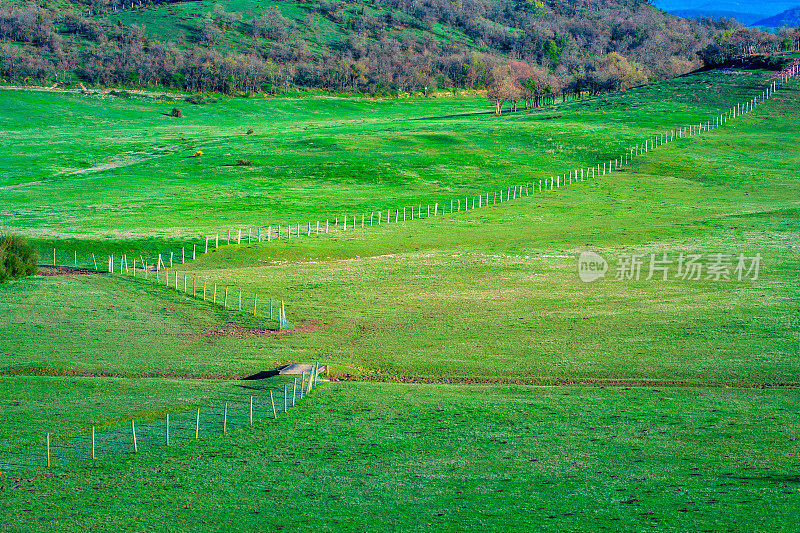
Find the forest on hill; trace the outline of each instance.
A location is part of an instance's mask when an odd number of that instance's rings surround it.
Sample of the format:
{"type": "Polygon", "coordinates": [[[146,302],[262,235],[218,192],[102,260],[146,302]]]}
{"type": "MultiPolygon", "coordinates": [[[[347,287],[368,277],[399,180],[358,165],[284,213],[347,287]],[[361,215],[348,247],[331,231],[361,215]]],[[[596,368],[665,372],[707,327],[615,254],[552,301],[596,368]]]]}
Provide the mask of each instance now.
{"type": "Polygon", "coordinates": [[[463,88],[476,89],[492,88],[504,94],[515,87],[526,87],[533,104],[545,96],[567,91],[603,91],[620,89],[689,72],[703,65],[703,59],[721,60],[737,55],[784,49],[794,46],[796,36],[774,35],[747,29],[732,20],[691,20],[669,15],[644,0],[317,0],[258,1],[248,0],[173,2],[117,0],[42,0],[37,4],[0,0],[0,78],[7,83],[89,84],[94,86],[159,87],[231,94],[286,91],[294,87],[384,95],[463,88]]]}

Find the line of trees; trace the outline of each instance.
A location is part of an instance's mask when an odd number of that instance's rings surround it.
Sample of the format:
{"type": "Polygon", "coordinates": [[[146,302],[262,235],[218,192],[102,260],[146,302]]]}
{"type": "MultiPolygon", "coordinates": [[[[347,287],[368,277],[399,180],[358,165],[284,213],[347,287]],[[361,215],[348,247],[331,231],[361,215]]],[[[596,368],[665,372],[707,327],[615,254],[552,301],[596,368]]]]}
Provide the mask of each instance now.
{"type": "Polygon", "coordinates": [[[591,96],[602,93],[622,90],[647,83],[653,76],[645,69],[615,52],[590,65],[582,77],[565,82],[548,70],[520,61],[511,61],[507,64],[493,69],[487,97],[495,104],[495,112],[499,115],[502,111],[502,105],[507,102],[511,104],[511,111],[516,111],[518,102],[522,101],[525,108],[533,108],[551,104],[560,94],[563,101],[569,93],[575,96],[587,94],[591,96]]]}
{"type": "Polygon", "coordinates": [[[59,82],[78,76],[84,83],[134,87],[163,86],[187,90],[232,93],[286,90],[295,86],[380,94],[460,88],[487,88],[499,112],[502,103],[536,106],[560,96],[619,90],[651,80],[674,76],[739,54],[796,48],[800,41],[798,31],[772,35],[744,28],[733,21],[690,21],[662,13],[643,0],[575,0],[567,2],[528,0],[472,0],[468,3],[445,0],[375,0],[370,6],[334,0],[307,0],[305,17],[291,20],[273,5],[249,19],[215,4],[208,13],[198,13],[193,32],[168,42],[152,38],[143,27],[114,23],[103,17],[85,17],[86,7],[99,10],[120,9],[132,4],[126,0],[92,1],[71,11],[55,0],[41,0],[45,5],[0,6],[0,77],[8,81],[28,83],[59,82]],[[344,37],[328,42],[320,26],[323,19],[338,26],[344,37]],[[234,53],[222,53],[223,43],[246,42],[246,48],[234,53]],[[440,32],[442,27],[473,40],[445,39],[440,32]]]}

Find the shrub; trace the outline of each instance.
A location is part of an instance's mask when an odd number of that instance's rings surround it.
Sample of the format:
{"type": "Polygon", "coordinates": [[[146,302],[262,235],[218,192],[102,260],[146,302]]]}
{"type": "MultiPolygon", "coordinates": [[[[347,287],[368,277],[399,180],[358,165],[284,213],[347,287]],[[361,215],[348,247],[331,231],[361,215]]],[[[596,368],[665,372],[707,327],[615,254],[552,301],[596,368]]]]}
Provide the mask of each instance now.
{"type": "Polygon", "coordinates": [[[205,105],[211,103],[215,101],[207,96],[200,94],[195,94],[186,98],[187,102],[197,105],[205,105]]]}
{"type": "Polygon", "coordinates": [[[249,135],[253,135],[254,131],[251,127],[250,129],[248,129],[246,134],[249,135]]]}
{"type": "Polygon", "coordinates": [[[173,117],[180,118],[184,116],[180,109],[176,107],[172,109],[171,116],[173,117]]]}
{"type": "Polygon", "coordinates": [[[22,277],[32,275],[37,272],[39,257],[37,252],[24,237],[18,236],[5,236],[0,239],[0,282],[6,282],[11,279],[18,279],[22,277]]]}
{"type": "Polygon", "coordinates": [[[236,165],[239,166],[251,166],[253,162],[247,159],[238,159],[236,165]]]}

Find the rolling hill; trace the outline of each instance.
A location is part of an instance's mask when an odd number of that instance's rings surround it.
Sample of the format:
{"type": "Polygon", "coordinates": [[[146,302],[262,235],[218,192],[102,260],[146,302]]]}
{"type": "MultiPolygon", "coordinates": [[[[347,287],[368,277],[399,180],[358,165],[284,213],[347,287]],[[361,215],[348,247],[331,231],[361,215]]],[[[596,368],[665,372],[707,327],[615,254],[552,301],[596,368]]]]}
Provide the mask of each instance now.
{"type": "Polygon", "coordinates": [[[515,1],[489,0],[457,4],[442,0],[409,4],[384,1],[295,0],[260,2],[249,0],[131,3],[109,2],[91,7],[76,3],[63,4],[54,1],[44,6],[5,4],[0,10],[0,77],[10,83],[89,84],[97,86],[160,87],[227,93],[280,92],[293,87],[312,87],[326,90],[383,94],[457,88],[483,88],[491,84],[496,71],[515,59],[552,76],[547,85],[554,91],[584,86],[617,57],[624,58],[625,70],[638,71],[651,80],[683,74],[701,66],[696,54],[729,27],[673,17],[641,0],[614,0],[601,4],[588,0],[515,1]]]}

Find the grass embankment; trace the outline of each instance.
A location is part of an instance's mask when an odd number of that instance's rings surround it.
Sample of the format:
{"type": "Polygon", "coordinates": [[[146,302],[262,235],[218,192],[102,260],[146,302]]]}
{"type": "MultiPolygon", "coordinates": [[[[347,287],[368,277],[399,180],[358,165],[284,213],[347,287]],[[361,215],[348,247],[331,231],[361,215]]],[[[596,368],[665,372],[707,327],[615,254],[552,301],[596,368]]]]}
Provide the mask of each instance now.
{"type": "Polygon", "coordinates": [[[797,486],[797,403],[786,391],[715,389],[629,389],[450,386],[346,383],[322,386],[287,417],[219,438],[98,462],[87,468],[41,471],[0,480],[0,502],[13,512],[0,517],[4,530],[39,530],[84,531],[88,528],[228,530],[317,529],[327,531],[435,530],[440,531],[489,530],[599,531],[603,530],[710,531],[790,531],[795,525],[797,486]]]}

